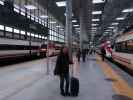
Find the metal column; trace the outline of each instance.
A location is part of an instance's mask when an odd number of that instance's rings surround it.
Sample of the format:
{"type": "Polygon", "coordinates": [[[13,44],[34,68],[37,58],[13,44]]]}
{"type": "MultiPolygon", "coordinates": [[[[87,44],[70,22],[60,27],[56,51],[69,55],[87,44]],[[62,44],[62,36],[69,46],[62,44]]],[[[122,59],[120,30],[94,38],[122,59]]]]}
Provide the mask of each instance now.
{"type": "Polygon", "coordinates": [[[69,55],[71,59],[72,57],[72,0],[66,0],[66,31],[65,35],[66,41],[65,40],[66,44],[66,45],[69,49],[69,55]]]}

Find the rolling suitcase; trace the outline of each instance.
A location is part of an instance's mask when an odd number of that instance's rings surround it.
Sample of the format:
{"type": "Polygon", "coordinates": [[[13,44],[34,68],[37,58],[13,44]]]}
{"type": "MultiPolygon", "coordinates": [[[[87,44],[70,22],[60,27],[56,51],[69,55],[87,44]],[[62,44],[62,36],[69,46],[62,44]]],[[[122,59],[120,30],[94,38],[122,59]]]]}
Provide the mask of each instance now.
{"type": "Polygon", "coordinates": [[[71,78],[71,85],[70,86],[71,96],[78,96],[79,92],[79,82],[78,78],[72,77],[71,78]]]}

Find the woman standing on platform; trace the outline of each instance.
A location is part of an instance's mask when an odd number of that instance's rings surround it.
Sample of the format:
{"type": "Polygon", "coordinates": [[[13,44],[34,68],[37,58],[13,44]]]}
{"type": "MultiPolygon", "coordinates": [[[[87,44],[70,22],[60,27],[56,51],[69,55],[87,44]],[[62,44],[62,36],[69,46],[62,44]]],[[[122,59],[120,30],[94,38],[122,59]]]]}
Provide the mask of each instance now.
{"type": "Polygon", "coordinates": [[[60,52],[59,56],[57,58],[56,66],[54,72],[54,74],[59,76],[60,78],[60,87],[61,95],[64,96],[70,96],[69,89],[69,64],[71,63],[72,65],[72,62],[70,62],[68,48],[67,47],[63,47],[60,52]],[[65,88],[64,90],[64,84],[66,81],[65,88]]]}

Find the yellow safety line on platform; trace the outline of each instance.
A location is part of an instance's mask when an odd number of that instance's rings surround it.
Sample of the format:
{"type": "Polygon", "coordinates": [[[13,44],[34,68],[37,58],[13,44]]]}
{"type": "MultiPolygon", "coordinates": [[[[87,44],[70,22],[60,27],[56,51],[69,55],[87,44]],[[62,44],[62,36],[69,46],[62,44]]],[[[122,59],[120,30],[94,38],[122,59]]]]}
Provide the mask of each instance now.
{"type": "Polygon", "coordinates": [[[114,71],[108,63],[101,61],[100,55],[99,57],[97,54],[97,61],[100,65],[108,79],[115,80],[111,82],[113,83],[112,84],[113,88],[117,94],[118,95],[126,96],[127,97],[131,99],[132,100],[133,100],[133,88],[129,86],[127,82],[123,79],[122,78],[116,71],[114,71]]]}

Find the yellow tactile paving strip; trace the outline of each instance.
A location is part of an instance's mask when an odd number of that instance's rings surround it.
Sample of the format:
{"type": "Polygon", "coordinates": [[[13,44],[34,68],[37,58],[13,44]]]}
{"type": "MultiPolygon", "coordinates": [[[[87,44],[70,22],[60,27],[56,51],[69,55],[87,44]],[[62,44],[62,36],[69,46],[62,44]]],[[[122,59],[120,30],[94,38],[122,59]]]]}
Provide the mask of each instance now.
{"type": "Polygon", "coordinates": [[[99,63],[101,67],[107,77],[108,78],[116,81],[112,82],[112,84],[113,88],[117,95],[121,95],[126,96],[133,100],[133,88],[129,86],[127,82],[123,79],[122,78],[119,74],[118,76],[118,73],[113,70],[110,66],[110,65],[105,62],[101,61],[100,55],[99,57],[97,54],[97,59],[98,65],[99,63]]]}

